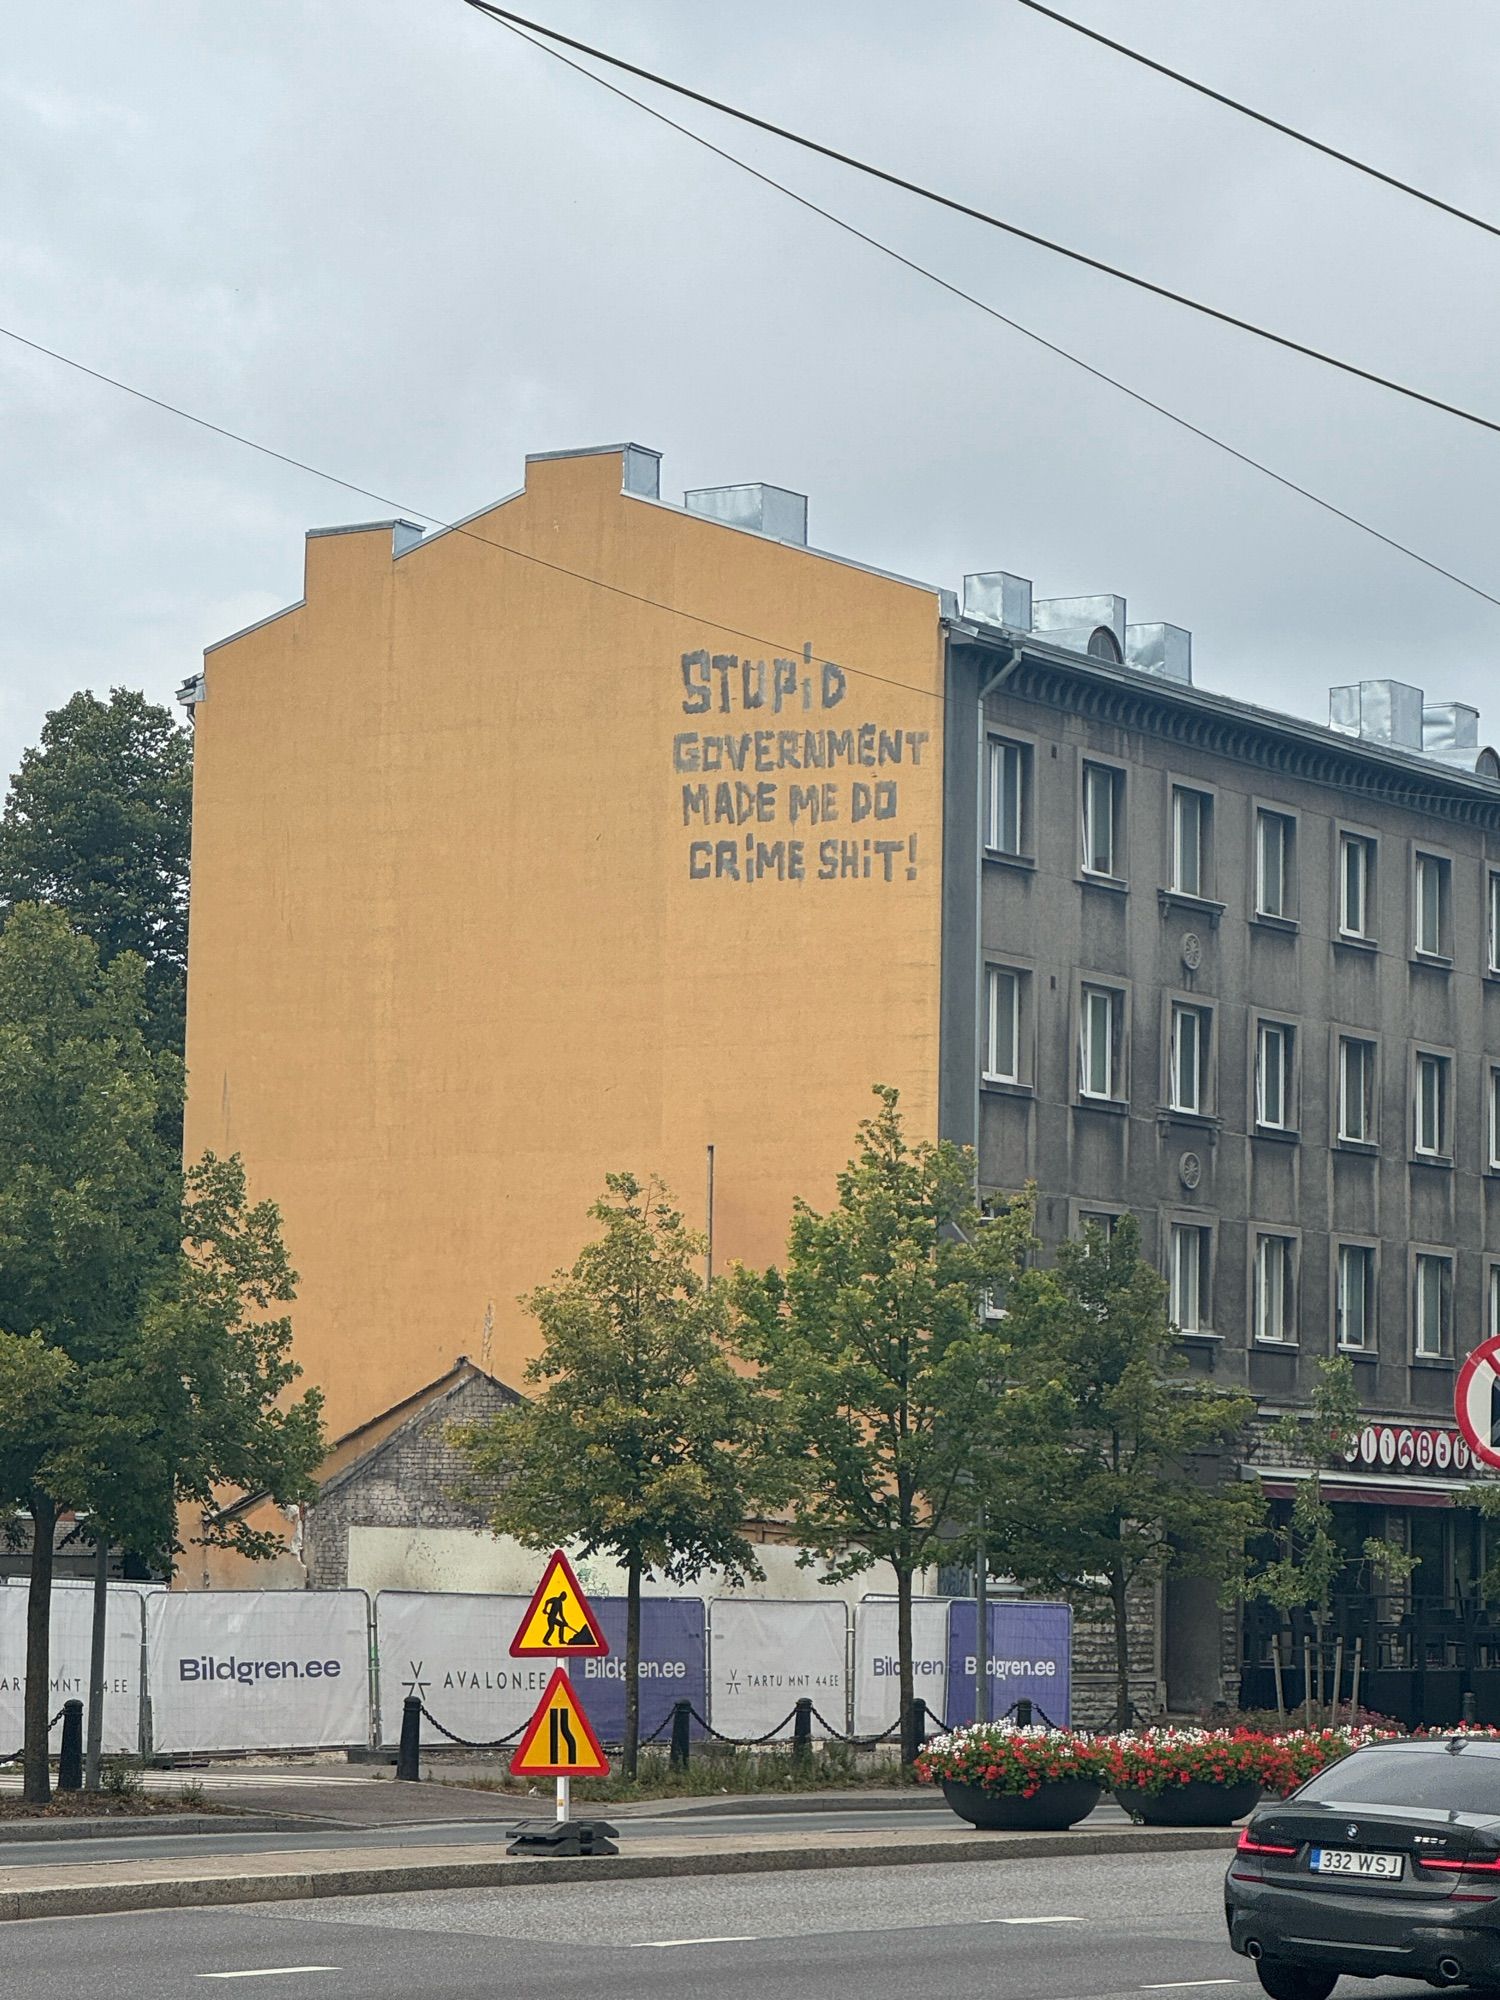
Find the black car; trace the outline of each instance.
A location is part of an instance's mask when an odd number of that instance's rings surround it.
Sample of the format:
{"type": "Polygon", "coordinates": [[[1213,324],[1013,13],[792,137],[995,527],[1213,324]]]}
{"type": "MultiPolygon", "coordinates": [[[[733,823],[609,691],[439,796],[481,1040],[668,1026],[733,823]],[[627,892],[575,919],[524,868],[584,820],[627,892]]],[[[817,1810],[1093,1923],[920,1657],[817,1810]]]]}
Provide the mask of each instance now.
{"type": "Polygon", "coordinates": [[[1426,1980],[1436,1987],[1461,1986],[1500,1993],[1500,1740],[1456,1735],[1370,1745],[1327,1767],[1287,1799],[1258,1806],[1244,1828],[1225,1881],[1231,1947],[1253,1959],[1263,1988],[1276,2000],[1326,2000],[1341,1974],[1426,1980]]]}

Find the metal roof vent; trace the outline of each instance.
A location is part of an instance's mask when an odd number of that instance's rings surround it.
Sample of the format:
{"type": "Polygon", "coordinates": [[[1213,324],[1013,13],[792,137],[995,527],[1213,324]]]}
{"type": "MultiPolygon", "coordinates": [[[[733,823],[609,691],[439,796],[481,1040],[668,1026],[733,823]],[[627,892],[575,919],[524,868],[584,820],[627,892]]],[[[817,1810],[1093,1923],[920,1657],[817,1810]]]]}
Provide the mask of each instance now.
{"type": "Polygon", "coordinates": [[[1425,703],[1423,709],[1423,753],[1435,760],[1488,777],[1495,777],[1500,769],[1494,750],[1481,746],[1479,740],[1479,710],[1470,704],[1450,701],[1438,703],[1425,703]]]}
{"type": "Polygon", "coordinates": [[[1120,662],[1126,658],[1126,599],[1112,595],[1091,595],[1037,601],[1034,606],[1033,629],[1056,645],[1099,658],[1120,662]]]}
{"type": "Polygon", "coordinates": [[[1402,749],[1420,752],[1424,749],[1424,699],[1422,689],[1395,680],[1379,679],[1332,687],[1329,694],[1329,727],[1338,732],[1402,749]]]}
{"type": "Polygon", "coordinates": [[[1032,585],[1030,580],[1004,572],[970,573],[963,578],[963,616],[1025,632],[1032,627],[1032,585]]]}
{"type": "Polygon", "coordinates": [[[1125,662],[1137,670],[1180,683],[1192,685],[1192,640],[1190,631],[1165,623],[1130,624],[1126,629],[1125,662]]]}
{"type": "Polygon", "coordinates": [[[688,490],[684,495],[685,510],[738,528],[750,530],[783,542],[805,546],[807,541],[807,496],[760,482],[720,487],[688,490]]]}

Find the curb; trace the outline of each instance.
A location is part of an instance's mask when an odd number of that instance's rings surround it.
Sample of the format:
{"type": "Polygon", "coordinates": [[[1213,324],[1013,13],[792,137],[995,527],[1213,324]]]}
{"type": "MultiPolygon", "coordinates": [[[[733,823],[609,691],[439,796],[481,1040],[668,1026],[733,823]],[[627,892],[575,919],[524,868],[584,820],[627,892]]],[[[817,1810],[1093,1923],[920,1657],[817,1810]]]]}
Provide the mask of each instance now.
{"type": "Polygon", "coordinates": [[[169,1879],[43,1886],[0,1891],[0,1922],[376,1894],[412,1893],[455,1888],[497,1888],[589,1880],[660,1879],[795,1871],[1152,1852],[1228,1851],[1235,1836],[1234,1829],[1133,1830],[1114,1832],[974,1837],[940,1845],[907,1840],[881,1846],[727,1850],[719,1852],[561,1859],[505,1859],[408,1863],[249,1875],[196,1875],[169,1879]]]}
{"type": "Polygon", "coordinates": [[[141,1837],[349,1830],[344,1823],[282,1814],[237,1813],[233,1814],[186,1813],[182,1814],[100,1816],[44,1821],[0,1820],[0,1856],[9,1844],[141,1837]]]}

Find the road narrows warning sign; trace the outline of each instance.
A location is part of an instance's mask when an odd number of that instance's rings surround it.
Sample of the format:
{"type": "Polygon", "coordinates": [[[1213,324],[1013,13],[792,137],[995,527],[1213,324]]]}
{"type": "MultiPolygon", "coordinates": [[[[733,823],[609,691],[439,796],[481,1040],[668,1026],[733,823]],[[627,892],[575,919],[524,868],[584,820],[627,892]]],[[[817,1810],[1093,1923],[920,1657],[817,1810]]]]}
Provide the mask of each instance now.
{"type": "Polygon", "coordinates": [[[557,1668],[509,1765],[512,1775],[564,1778],[607,1775],[610,1767],[588,1718],[572,1689],[565,1668],[557,1668]]]}
{"type": "Polygon", "coordinates": [[[547,1656],[564,1657],[607,1655],[609,1648],[596,1617],[563,1550],[555,1550],[509,1647],[512,1657],[547,1656]]]}

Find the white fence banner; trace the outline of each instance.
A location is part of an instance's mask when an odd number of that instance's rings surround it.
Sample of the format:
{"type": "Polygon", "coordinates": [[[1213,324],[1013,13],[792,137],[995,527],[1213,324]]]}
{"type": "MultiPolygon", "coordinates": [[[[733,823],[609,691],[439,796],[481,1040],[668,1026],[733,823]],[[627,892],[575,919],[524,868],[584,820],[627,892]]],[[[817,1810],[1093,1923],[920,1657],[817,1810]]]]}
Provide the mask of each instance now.
{"type": "Polygon", "coordinates": [[[159,1593],[147,1602],[147,1646],[154,1750],[161,1752],[280,1749],[364,1745],[370,1741],[370,1658],[367,1599],[363,1591],[159,1593]]]}
{"type": "MultiPolygon", "coordinates": [[[[102,1747],[109,1754],[138,1752],[140,1748],[142,1601],[139,1592],[111,1587],[107,1596],[105,1630],[105,1690],[102,1747]]],[[[54,1589],[51,1602],[48,1718],[72,1698],[88,1703],[92,1625],[92,1589],[54,1589]]],[[[25,1681],[27,1592],[18,1589],[0,1594],[0,1756],[20,1747],[22,1739],[25,1681]]],[[[61,1737],[61,1721],[50,1739],[55,1750],[61,1737]]]]}
{"type": "MultiPolygon", "coordinates": [[[[855,1735],[876,1735],[896,1724],[899,1716],[899,1680],[897,1646],[897,1605],[893,1599],[865,1598],[855,1611],[855,1735]]],[[[912,1604],[914,1692],[940,1715],[947,1691],[949,1600],[916,1598],[912,1604]]]]}
{"type": "MultiPolygon", "coordinates": [[[[709,1607],[710,1721],[720,1733],[745,1738],[763,1736],[784,1721],[798,1700],[806,1697],[836,1731],[846,1730],[847,1607],[841,1600],[803,1602],[718,1598],[709,1607]]],[[[787,1719],[777,1736],[789,1740],[793,1724],[787,1719]]],[[[814,1720],[814,1735],[821,1737],[826,1733],[814,1720]]]]}
{"type": "MultiPolygon", "coordinates": [[[[404,1698],[415,1693],[446,1728],[472,1742],[492,1742],[528,1720],[559,1661],[548,1658],[511,1658],[508,1647],[530,1600],[519,1596],[381,1590],[376,1597],[377,1652],[380,1664],[380,1742],[391,1745],[399,1741],[404,1698]]],[[[424,1721],[423,1740],[428,1747],[442,1747],[444,1738],[424,1721]]]]}

